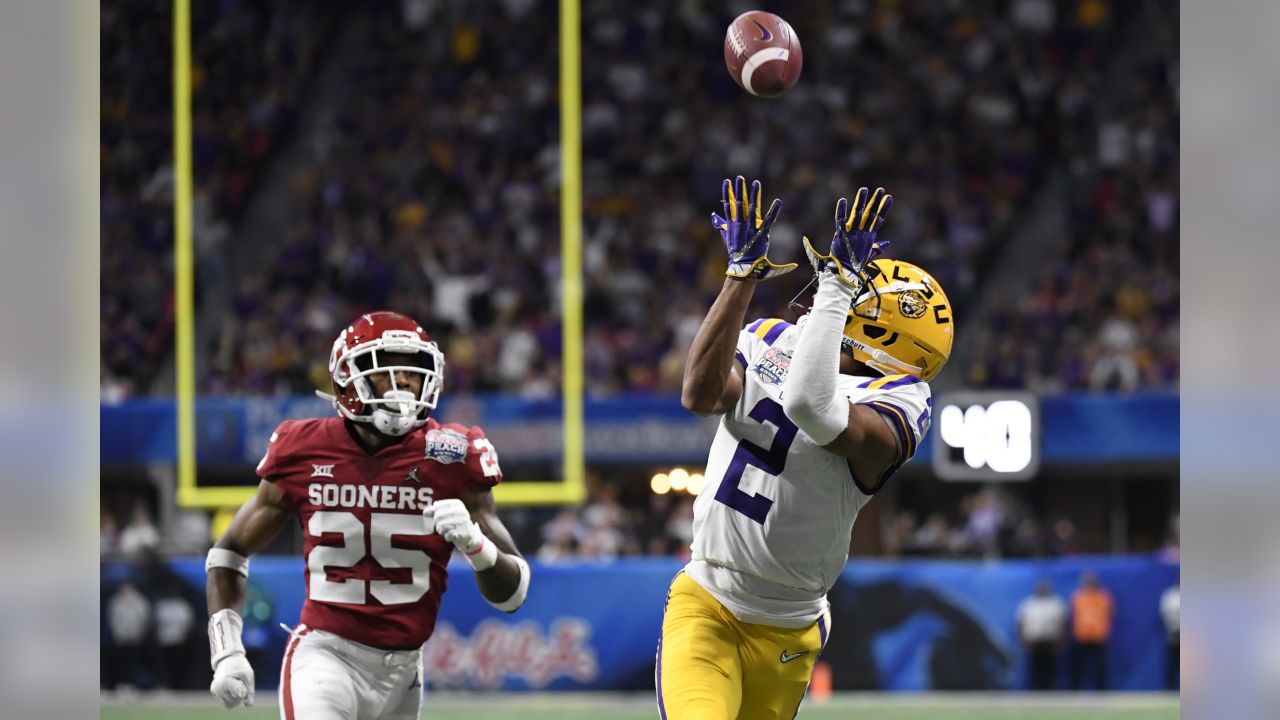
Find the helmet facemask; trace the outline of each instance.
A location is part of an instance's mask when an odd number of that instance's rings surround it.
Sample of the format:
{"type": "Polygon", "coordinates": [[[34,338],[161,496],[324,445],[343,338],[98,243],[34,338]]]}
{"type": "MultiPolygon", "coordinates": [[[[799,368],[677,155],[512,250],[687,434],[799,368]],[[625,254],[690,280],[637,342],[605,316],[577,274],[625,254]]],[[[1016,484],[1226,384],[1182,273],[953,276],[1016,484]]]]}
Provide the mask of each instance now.
{"type": "Polygon", "coordinates": [[[335,403],[342,415],[356,422],[371,422],[379,432],[392,436],[400,436],[425,423],[428,413],[436,407],[443,382],[444,359],[434,342],[425,342],[414,333],[406,331],[387,330],[381,336],[346,350],[343,337],[335,343],[330,363],[335,389],[346,396],[353,389],[360,408],[358,413],[347,407],[348,403],[335,403]],[[408,372],[421,377],[420,387],[416,390],[397,376],[408,372]],[[377,390],[379,384],[385,385],[380,395],[377,390]]]}

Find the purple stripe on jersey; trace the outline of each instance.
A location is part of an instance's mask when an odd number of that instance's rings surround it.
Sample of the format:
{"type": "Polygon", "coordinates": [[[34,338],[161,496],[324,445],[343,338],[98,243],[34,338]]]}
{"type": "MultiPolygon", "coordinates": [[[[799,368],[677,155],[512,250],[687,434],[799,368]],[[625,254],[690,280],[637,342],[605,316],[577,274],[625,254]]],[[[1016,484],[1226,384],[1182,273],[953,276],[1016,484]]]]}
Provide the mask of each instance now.
{"type": "Polygon", "coordinates": [[[655,676],[656,674],[656,687],[659,711],[661,720],[667,720],[667,716],[664,703],[661,678],[662,674],[662,636],[660,632],[659,641],[657,651],[655,676]]]}
{"type": "Polygon", "coordinates": [[[793,326],[789,323],[784,321],[779,321],[764,335],[764,340],[770,347],[784,331],[793,326]]]}
{"type": "Polygon", "coordinates": [[[902,456],[902,463],[914,456],[915,449],[915,437],[909,426],[906,413],[900,406],[881,400],[874,400],[867,404],[880,411],[887,417],[891,418],[900,435],[902,456]]]}
{"type": "Polygon", "coordinates": [[[747,328],[747,332],[755,332],[759,327],[766,319],[762,318],[757,320],[750,324],[747,328]]]}
{"type": "Polygon", "coordinates": [[[820,634],[820,650],[825,647],[827,639],[827,630],[824,616],[820,615],[818,619],[818,627],[820,634]]]}
{"type": "Polygon", "coordinates": [[[745,357],[741,351],[735,351],[735,357],[738,362],[740,362],[744,369],[747,369],[748,363],[745,357]]]}
{"type": "Polygon", "coordinates": [[[903,377],[884,384],[879,389],[884,390],[922,382],[922,379],[916,376],[907,374],[903,377]]]}
{"type": "Polygon", "coordinates": [[[872,383],[878,380],[878,378],[872,378],[862,383],[857,386],[859,388],[866,388],[872,383]]]}
{"type": "MultiPolygon", "coordinates": [[[[663,631],[660,630],[660,633],[656,656],[655,669],[655,685],[660,715],[661,720],[667,720],[662,688],[662,661],[663,631]]],[[[664,600],[663,619],[665,625],[665,615],[670,597],[670,587],[665,602],[664,600]]],[[[683,572],[682,568],[673,579],[672,586],[683,572]]]]}

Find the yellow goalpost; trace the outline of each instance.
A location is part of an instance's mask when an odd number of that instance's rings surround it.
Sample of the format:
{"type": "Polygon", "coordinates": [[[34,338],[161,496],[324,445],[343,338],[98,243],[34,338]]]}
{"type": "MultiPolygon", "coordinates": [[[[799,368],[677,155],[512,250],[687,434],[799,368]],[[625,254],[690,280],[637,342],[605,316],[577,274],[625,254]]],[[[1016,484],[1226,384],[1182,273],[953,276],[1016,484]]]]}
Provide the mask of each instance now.
{"type": "MultiPolygon", "coordinates": [[[[580,78],[580,0],[563,0],[559,3],[562,194],[561,200],[563,476],[560,481],[516,481],[501,484],[494,490],[498,502],[510,505],[547,505],[576,503],[585,498],[582,249],[581,89],[580,78]]],[[[177,504],[182,507],[224,509],[242,504],[255,492],[252,486],[201,486],[197,481],[195,437],[194,266],[192,223],[191,41],[190,0],[173,0],[173,97],[175,347],[176,373],[175,384],[177,427],[177,504]]]]}

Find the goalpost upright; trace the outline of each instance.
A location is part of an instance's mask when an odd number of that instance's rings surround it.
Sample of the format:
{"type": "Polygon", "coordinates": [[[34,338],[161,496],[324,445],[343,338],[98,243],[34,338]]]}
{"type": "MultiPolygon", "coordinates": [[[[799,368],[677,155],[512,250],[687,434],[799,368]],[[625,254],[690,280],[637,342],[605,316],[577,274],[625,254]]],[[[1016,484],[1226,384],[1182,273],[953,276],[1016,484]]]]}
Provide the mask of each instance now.
{"type": "MultiPolygon", "coordinates": [[[[561,258],[563,479],[558,482],[515,482],[501,484],[495,491],[498,500],[508,505],[540,505],[578,503],[586,497],[584,446],[585,426],[583,344],[582,222],[580,0],[561,0],[559,7],[559,84],[561,128],[560,136],[562,180],[561,213],[561,258]]],[[[191,42],[190,0],[173,0],[173,104],[174,212],[174,280],[177,447],[177,503],[183,507],[224,508],[240,505],[255,492],[252,486],[200,487],[196,479],[195,405],[196,395],[194,340],[194,267],[192,215],[191,42]]]]}

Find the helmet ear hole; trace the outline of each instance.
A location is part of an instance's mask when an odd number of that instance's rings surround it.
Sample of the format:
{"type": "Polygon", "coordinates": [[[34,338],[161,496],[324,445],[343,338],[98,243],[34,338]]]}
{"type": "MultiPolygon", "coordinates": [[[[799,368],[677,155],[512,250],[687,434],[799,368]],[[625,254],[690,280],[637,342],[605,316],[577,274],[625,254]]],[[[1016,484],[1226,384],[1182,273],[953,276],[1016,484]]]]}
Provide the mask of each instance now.
{"type": "Polygon", "coordinates": [[[862,329],[864,334],[871,339],[878,339],[884,336],[888,331],[882,327],[870,324],[864,324],[862,329]]]}

